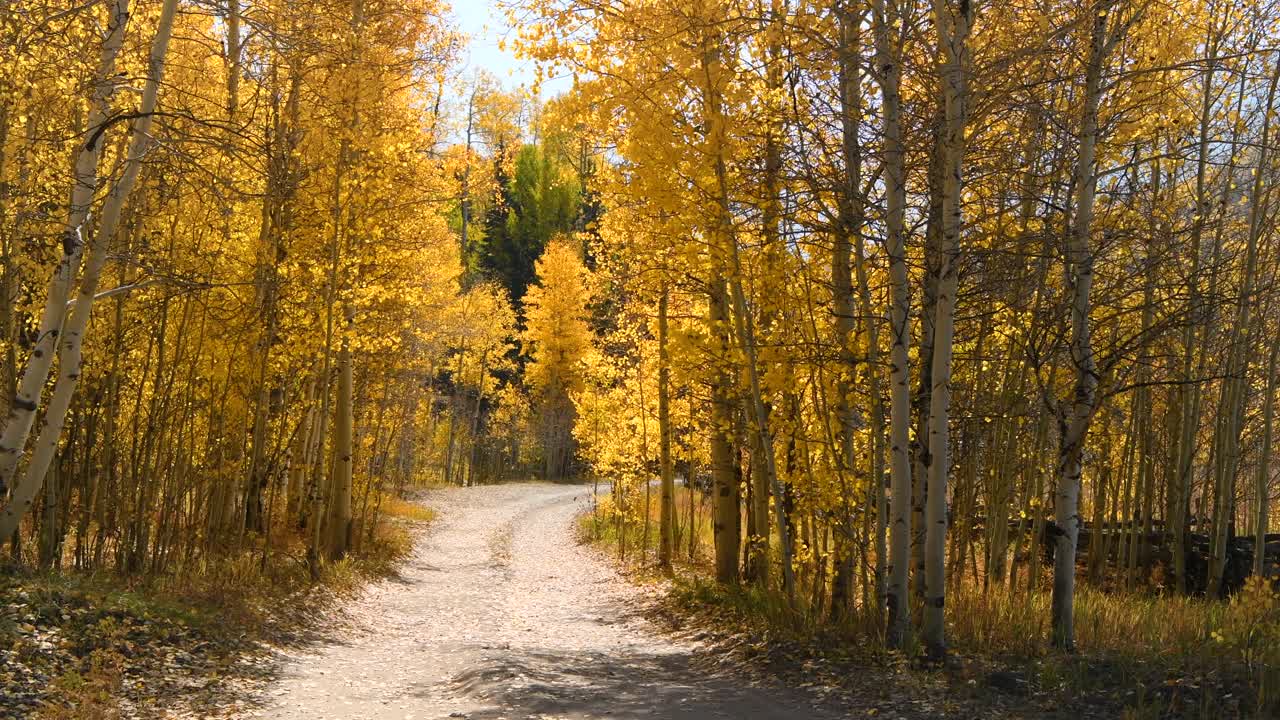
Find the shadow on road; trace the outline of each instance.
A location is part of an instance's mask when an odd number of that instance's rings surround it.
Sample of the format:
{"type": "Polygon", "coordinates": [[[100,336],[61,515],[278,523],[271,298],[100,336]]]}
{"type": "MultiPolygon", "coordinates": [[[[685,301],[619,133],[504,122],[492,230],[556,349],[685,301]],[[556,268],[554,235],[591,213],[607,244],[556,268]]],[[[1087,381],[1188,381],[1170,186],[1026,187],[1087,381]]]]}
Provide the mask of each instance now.
{"type": "Polygon", "coordinates": [[[766,689],[706,674],[692,666],[689,655],[677,653],[657,654],[630,651],[569,653],[539,649],[485,649],[483,661],[452,679],[457,693],[487,707],[468,711],[465,715],[472,720],[495,720],[514,717],[597,718],[666,718],[681,720],[722,717],[763,720],[801,717],[820,718],[807,703],[775,687],[766,689]]]}

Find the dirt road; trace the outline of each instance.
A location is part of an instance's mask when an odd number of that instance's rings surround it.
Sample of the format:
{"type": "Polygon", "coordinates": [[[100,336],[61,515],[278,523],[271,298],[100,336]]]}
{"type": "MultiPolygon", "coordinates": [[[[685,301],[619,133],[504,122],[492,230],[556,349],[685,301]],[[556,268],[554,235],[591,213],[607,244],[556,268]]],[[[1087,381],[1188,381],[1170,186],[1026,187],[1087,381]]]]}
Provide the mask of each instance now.
{"type": "Polygon", "coordinates": [[[457,717],[485,720],[537,718],[816,719],[844,717],[843,713],[817,708],[803,691],[752,685],[748,680],[706,670],[696,642],[672,638],[635,613],[645,598],[590,549],[579,546],[573,538],[573,518],[589,501],[589,489],[569,486],[526,484],[437,491],[426,499],[441,515],[432,530],[423,535],[399,579],[378,584],[355,607],[360,631],[286,661],[281,680],[268,690],[268,703],[249,717],[291,720],[330,718],[417,720],[457,717]]]}

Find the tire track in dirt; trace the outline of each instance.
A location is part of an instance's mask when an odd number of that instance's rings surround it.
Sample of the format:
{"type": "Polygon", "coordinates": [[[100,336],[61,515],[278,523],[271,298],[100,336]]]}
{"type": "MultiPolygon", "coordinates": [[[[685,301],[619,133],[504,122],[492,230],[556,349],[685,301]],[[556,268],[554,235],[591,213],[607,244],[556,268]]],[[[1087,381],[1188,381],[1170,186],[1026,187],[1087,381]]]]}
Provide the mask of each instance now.
{"type": "Polygon", "coordinates": [[[358,720],[419,720],[466,717],[475,720],[539,718],[674,718],[736,718],[766,720],[801,717],[823,720],[847,715],[820,706],[804,691],[760,684],[699,662],[700,644],[667,635],[638,614],[648,600],[645,591],[627,582],[593,550],[576,544],[573,520],[589,503],[590,488],[543,483],[434,490],[426,499],[441,517],[420,539],[398,578],[376,584],[350,608],[356,629],[330,643],[284,658],[280,680],[267,689],[262,707],[244,716],[289,720],[343,718],[358,720]]]}

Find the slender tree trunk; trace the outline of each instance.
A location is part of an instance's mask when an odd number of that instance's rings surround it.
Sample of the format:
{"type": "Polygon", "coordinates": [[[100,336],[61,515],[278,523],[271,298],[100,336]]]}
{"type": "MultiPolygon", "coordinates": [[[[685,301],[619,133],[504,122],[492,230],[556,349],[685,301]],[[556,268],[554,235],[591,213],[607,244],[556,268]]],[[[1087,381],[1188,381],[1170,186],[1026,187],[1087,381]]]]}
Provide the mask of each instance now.
{"type": "Polygon", "coordinates": [[[471,170],[473,137],[475,118],[475,106],[477,87],[474,84],[468,98],[463,167],[460,180],[459,197],[461,261],[465,272],[468,268],[471,250],[469,236],[469,226],[471,219],[471,170]]]}
{"type": "MultiPolygon", "coordinates": [[[[112,111],[110,105],[117,81],[116,61],[123,43],[129,12],[129,0],[113,0],[110,6],[107,29],[102,44],[85,126],[76,156],[70,203],[62,245],[62,253],[49,281],[35,341],[0,435],[0,499],[4,496],[14,477],[32,428],[42,393],[52,367],[67,305],[81,260],[86,236],[85,227],[98,185],[98,165],[112,111]]],[[[150,115],[138,119],[150,125],[150,115]]]]}
{"type": "MultiPolygon", "coordinates": [[[[335,403],[332,476],[330,482],[327,552],[331,560],[341,559],[352,546],[352,499],[355,421],[353,377],[353,356],[351,345],[354,328],[355,312],[349,300],[342,300],[341,305],[343,324],[337,359],[337,395],[335,403]]],[[[351,167],[353,160],[350,140],[359,126],[358,98],[347,98],[346,134],[340,143],[338,165],[335,171],[333,194],[333,213],[334,225],[331,250],[330,305],[337,299],[339,275],[345,248],[349,250],[352,243],[350,208],[344,208],[342,195],[345,171],[351,167]],[[341,230],[344,211],[348,214],[346,233],[341,230]]],[[[351,0],[349,26],[352,39],[350,65],[360,62],[364,15],[363,0],[351,0]]],[[[352,202],[352,190],[348,190],[348,203],[352,202]]]]}
{"type": "Polygon", "coordinates": [[[716,175],[717,213],[711,275],[707,284],[709,295],[709,331],[715,343],[715,368],[711,392],[711,458],[714,483],[714,529],[717,582],[735,585],[739,579],[738,551],[741,545],[739,472],[732,439],[734,432],[733,384],[726,364],[730,362],[729,347],[730,310],[726,275],[735,271],[725,257],[731,244],[736,252],[736,242],[732,235],[726,195],[727,181],[724,177],[724,120],[721,105],[722,79],[720,38],[714,31],[704,31],[702,66],[704,78],[703,97],[708,143],[711,147],[713,168],[716,175]]]}
{"type": "Polygon", "coordinates": [[[286,526],[294,526],[302,516],[304,499],[303,494],[304,486],[314,459],[311,452],[316,416],[316,383],[314,379],[307,383],[303,399],[304,414],[291,445],[287,478],[286,505],[286,526]]]}
{"type": "Polygon", "coordinates": [[[1257,504],[1255,523],[1255,540],[1253,564],[1253,574],[1259,577],[1263,575],[1269,518],[1268,513],[1271,499],[1269,495],[1270,475],[1270,462],[1272,457],[1276,395],[1277,390],[1280,354],[1280,331],[1274,335],[1269,356],[1263,415],[1263,436],[1260,456],[1258,462],[1256,485],[1257,504]]]}
{"type": "Polygon", "coordinates": [[[352,490],[354,443],[353,371],[350,344],[351,309],[344,310],[346,329],[340,342],[337,362],[338,370],[337,397],[335,416],[334,458],[330,523],[329,557],[332,561],[342,558],[350,547],[352,536],[352,490]]]}
{"type": "Polygon", "coordinates": [[[1107,35],[1112,0],[1102,0],[1089,9],[1092,31],[1086,71],[1075,185],[1077,194],[1074,226],[1069,241],[1066,259],[1071,322],[1070,354],[1076,377],[1069,407],[1060,408],[1058,417],[1060,441],[1055,502],[1055,543],[1052,612],[1053,645],[1068,650],[1074,650],[1073,614],[1076,548],[1081,521],[1078,510],[1084,448],[1089,424],[1097,406],[1098,374],[1091,345],[1090,304],[1094,259],[1091,247],[1091,236],[1096,185],[1096,145],[1098,134],[1098,111],[1102,88],[1102,70],[1113,42],[1107,35]]]}
{"type": "Polygon", "coordinates": [[[740,514],[740,493],[732,443],[733,410],[731,397],[729,371],[722,365],[728,361],[727,312],[723,278],[713,277],[709,289],[709,320],[711,336],[716,344],[715,368],[711,392],[710,456],[713,481],[713,537],[715,541],[715,565],[717,582],[735,585],[738,581],[737,551],[741,541],[740,514]]]}
{"type": "Polygon", "coordinates": [[[143,158],[151,142],[150,131],[178,0],[165,0],[149,56],[148,73],[138,117],[132,129],[123,172],[104,201],[97,229],[89,243],[87,259],[77,298],[59,336],[59,374],[45,414],[45,423],[38,437],[23,481],[13,492],[9,502],[0,512],[0,538],[10,536],[16,529],[40,488],[57,450],[67,412],[80,377],[83,336],[89,321],[100,276],[107,259],[109,247],[119,226],[121,215],[139,175],[143,158]]]}
{"type": "Polygon", "coordinates": [[[670,361],[668,345],[668,315],[669,291],[664,287],[659,299],[658,312],[658,334],[659,356],[658,383],[658,413],[660,440],[661,495],[658,562],[661,569],[667,574],[671,574],[674,543],[675,510],[674,503],[675,486],[672,453],[672,432],[670,412],[670,361]]]}
{"type": "MultiPolygon", "coordinates": [[[[862,230],[864,207],[860,190],[862,171],[862,154],[858,136],[861,118],[860,28],[862,16],[846,3],[838,2],[835,9],[841,35],[837,53],[839,63],[841,140],[844,177],[837,204],[839,214],[837,227],[832,235],[831,267],[832,309],[836,349],[839,361],[835,369],[835,415],[838,433],[834,456],[835,471],[843,489],[850,484],[856,462],[854,445],[855,411],[852,402],[857,366],[854,350],[855,316],[851,258],[854,239],[862,230]]],[[[837,543],[836,571],[833,583],[832,614],[846,613],[852,601],[854,528],[851,507],[842,507],[839,513],[841,541],[837,543]]]]}
{"type": "Polygon", "coordinates": [[[1223,384],[1223,402],[1219,411],[1222,438],[1218,444],[1219,456],[1215,468],[1215,496],[1216,502],[1208,594],[1221,596],[1225,590],[1225,578],[1230,530],[1234,519],[1235,483],[1240,457],[1240,439],[1248,393],[1249,343],[1247,336],[1252,325],[1252,315],[1258,270],[1258,249],[1267,202],[1264,191],[1264,178],[1268,172],[1270,131],[1273,107],[1280,79],[1280,59],[1273,68],[1266,102],[1262,109],[1263,119],[1259,144],[1259,156],[1250,197],[1249,223],[1243,279],[1237,303],[1236,315],[1230,330],[1227,372],[1223,384]]]}
{"type": "Polygon", "coordinates": [[[1207,338],[1207,323],[1198,323],[1196,319],[1201,313],[1201,246],[1205,222],[1210,212],[1207,174],[1211,146],[1210,129],[1213,118],[1212,108],[1216,90],[1213,86],[1220,37],[1211,31],[1206,40],[1205,70],[1202,77],[1195,194],[1196,204],[1188,254],[1191,264],[1187,277],[1187,312],[1182,337],[1183,354],[1179,378],[1187,385],[1181,386],[1177,414],[1178,437],[1174,455],[1175,461],[1166,518],[1173,556],[1175,586],[1180,593],[1187,592],[1186,561],[1186,536],[1187,508],[1194,469],[1196,440],[1200,426],[1199,412],[1203,390],[1202,383],[1194,382],[1203,352],[1196,352],[1202,331],[1207,338]]]}
{"type": "Polygon", "coordinates": [[[485,383],[488,373],[487,352],[483,352],[481,357],[477,388],[476,400],[473,409],[470,441],[471,445],[467,470],[467,480],[465,485],[469,486],[474,485],[477,478],[477,466],[479,459],[480,432],[482,424],[483,401],[485,389],[485,383]]]}
{"type": "Polygon", "coordinates": [[[946,119],[944,104],[938,101],[930,134],[934,143],[929,153],[928,177],[928,204],[926,220],[924,258],[925,271],[922,283],[918,359],[918,390],[912,398],[915,415],[916,431],[912,447],[912,516],[910,528],[913,532],[910,554],[913,583],[910,588],[916,601],[913,611],[922,612],[925,601],[925,561],[927,482],[932,462],[928,440],[933,383],[931,377],[935,344],[937,303],[943,252],[943,195],[945,158],[943,136],[946,119]]]}
{"type": "Polygon", "coordinates": [[[888,562],[886,644],[893,648],[902,648],[910,631],[909,586],[912,533],[910,433],[911,411],[909,359],[910,324],[910,305],[905,244],[906,188],[900,93],[900,44],[894,42],[891,32],[898,18],[897,0],[877,0],[873,6],[873,24],[876,46],[875,64],[882,92],[883,158],[885,181],[885,247],[890,263],[891,302],[890,315],[890,477],[891,493],[889,527],[891,535],[888,562]]]}
{"type": "Polygon", "coordinates": [[[945,120],[943,131],[942,249],[934,330],[928,441],[930,462],[927,487],[925,559],[925,603],[923,637],[928,655],[936,661],[946,656],[944,613],[945,593],[945,555],[947,522],[947,478],[949,471],[949,418],[951,367],[961,234],[963,219],[962,188],[968,97],[968,40],[973,9],[968,0],[962,0],[953,7],[944,0],[935,0],[934,12],[939,44],[944,60],[941,82],[945,120]]]}

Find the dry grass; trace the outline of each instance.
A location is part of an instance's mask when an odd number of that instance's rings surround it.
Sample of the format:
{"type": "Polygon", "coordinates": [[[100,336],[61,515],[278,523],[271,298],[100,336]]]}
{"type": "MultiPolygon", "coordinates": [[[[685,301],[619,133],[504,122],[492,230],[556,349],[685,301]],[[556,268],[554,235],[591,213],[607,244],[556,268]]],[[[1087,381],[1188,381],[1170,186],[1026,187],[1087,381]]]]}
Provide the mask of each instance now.
{"type": "MultiPolygon", "coordinates": [[[[947,595],[949,642],[958,655],[975,657],[1017,669],[1030,669],[1033,682],[1040,688],[1070,694],[1093,693],[1116,697],[1127,717],[1280,717],[1280,596],[1261,581],[1253,582],[1228,603],[1181,596],[1103,591],[1083,583],[1077,586],[1075,604],[1076,654],[1063,654],[1049,648],[1050,594],[1046,588],[1029,591],[1024,585],[982,587],[966,580],[947,595]]],[[[728,589],[711,582],[707,555],[711,547],[709,506],[697,507],[700,551],[688,559],[686,534],[673,598],[677,604],[721,622],[790,641],[874,646],[879,638],[874,620],[858,608],[839,621],[810,612],[803,601],[792,606],[776,593],[752,588],[728,589]]],[[[582,519],[582,533],[617,554],[625,541],[627,561],[649,566],[656,555],[659,494],[650,492],[648,552],[638,552],[645,538],[642,492],[624,514],[617,513],[610,498],[602,499],[598,520],[587,514],[582,519]]],[[[680,488],[681,525],[687,525],[688,491],[680,488]]]]}
{"type": "Polygon", "coordinates": [[[388,494],[382,499],[381,510],[385,516],[413,522],[432,522],[436,517],[436,512],[430,508],[418,502],[388,494]]]}
{"type": "MultiPolygon", "coordinates": [[[[588,513],[581,517],[581,530],[585,538],[611,548],[625,557],[636,555],[652,560],[657,556],[659,541],[658,529],[659,525],[660,489],[655,486],[650,488],[648,507],[649,527],[646,534],[643,511],[645,497],[643,489],[634,489],[623,499],[624,507],[622,512],[618,511],[614,495],[600,493],[595,514],[588,513]]],[[[714,539],[710,513],[709,499],[703,494],[678,485],[673,496],[678,517],[674,543],[674,562],[682,566],[704,567],[710,562],[714,539]],[[692,504],[694,514],[693,535],[691,539],[689,515],[692,504]]]]}
{"type": "MultiPolygon", "coordinates": [[[[49,678],[38,717],[59,720],[119,718],[122,695],[150,694],[146,686],[123,688],[119,681],[125,668],[144,679],[168,671],[151,656],[163,656],[170,648],[204,656],[217,675],[233,674],[237,659],[260,648],[259,641],[293,642],[332,617],[327,611],[360,590],[367,582],[391,574],[412,549],[411,525],[431,520],[435,513],[419,504],[386,498],[383,507],[385,519],[346,559],[324,565],[319,584],[312,581],[305,560],[305,548],[298,537],[279,543],[264,558],[260,548],[210,559],[172,575],[123,577],[111,574],[33,573],[10,576],[0,595],[16,597],[42,619],[37,623],[56,629],[60,637],[76,638],[75,648],[45,658],[29,657],[46,669],[49,678]],[[130,646],[146,652],[128,652],[130,646]]],[[[0,642],[19,639],[0,616],[0,642]]]]}

